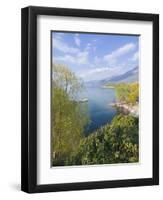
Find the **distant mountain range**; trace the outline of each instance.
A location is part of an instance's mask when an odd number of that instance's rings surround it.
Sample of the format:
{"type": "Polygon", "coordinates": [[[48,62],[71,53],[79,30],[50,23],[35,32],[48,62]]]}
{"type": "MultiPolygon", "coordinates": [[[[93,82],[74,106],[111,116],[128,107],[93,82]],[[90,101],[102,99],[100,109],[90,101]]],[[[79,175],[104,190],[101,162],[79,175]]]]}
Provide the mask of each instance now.
{"type": "Polygon", "coordinates": [[[101,80],[105,83],[107,82],[111,83],[115,83],[126,82],[134,82],[138,81],[138,67],[136,67],[128,71],[123,74],[117,76],[111,77],[112,78],[101,80]]]}
{"type": "Polygon", "coordinates": [[[103,79],[101,80],[97,80],[86,82],[86,85],[90,86],[94,86],[103,85],[110,83],[123,83],[121,82],[126,83],[137,82],[138,80],[138,67],[136,67],[120,75],[115,76],[108,78],[103,79]]]}

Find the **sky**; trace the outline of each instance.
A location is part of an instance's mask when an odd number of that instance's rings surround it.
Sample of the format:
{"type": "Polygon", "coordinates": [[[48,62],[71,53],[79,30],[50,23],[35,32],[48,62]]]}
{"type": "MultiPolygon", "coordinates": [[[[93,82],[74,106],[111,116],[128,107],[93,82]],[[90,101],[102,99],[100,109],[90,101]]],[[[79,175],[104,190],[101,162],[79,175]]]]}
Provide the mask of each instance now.
{"type": "Polygon", "coordinates": [[[110,78],[124,73],[138,66],[139,60],[139,36],[129,35],[105,34],[84,33],[70,32],[52,32],[52,62],[66,65],[70,69],[78,76],[84,80],[84,81],[101,80],[106,78],[110,78]]]}

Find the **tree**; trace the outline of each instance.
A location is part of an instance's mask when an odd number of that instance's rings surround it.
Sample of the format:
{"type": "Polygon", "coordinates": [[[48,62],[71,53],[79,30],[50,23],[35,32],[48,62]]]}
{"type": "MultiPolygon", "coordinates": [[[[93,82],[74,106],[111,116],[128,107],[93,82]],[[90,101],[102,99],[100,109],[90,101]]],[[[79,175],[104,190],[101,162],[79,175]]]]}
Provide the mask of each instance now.
{"type": "Polygon", "coordinates": [[[67,165],[77,165],[106,164],[123,163],[127,163],[138,162],[139,156],[139,152],[138,147],[139,149],[138,140],[139,142],[138,133],[138,119],[128,115],[124,115],[120,114],[115,117],[114,118],[111,123],[104,126],[94,132],[86,138],[82,139],[79,146],[70,159],[67,163],[67,165]]]}
{"type": "Polygon", "coordinates": [[[119,101],[124,103],[128,103],[132,105],[136,104],[138,102],[139,98],[139,84],[137,83],[121,83],[117,85],[116,84],[115,90],[116,88],[116,96],[119,101]]]}
{"type": "Polygon", "coordinates": [[[139,101],[139,84],[137,83],[134,83],[130,84],[130,92],[128,96],[128,101],[132,104],[134,104],[139,101]]]}
{"type": "Polygon", "coordinates": [[[86,105],[79,102],[77,99],[79,93],[83,88],[81,80],[76,77],[74,73],[69,70],[66,66],[54,64],[52,74],[53,72],[52,85],[52,139],[53,161],[53,165],[64,165],[65,162],[68,156],[75,150],[79,143],[83,135],[84,128],[88,122],[88,118],[86,105]]]}
{"type": "Polygon", "coordinates": [[[75,101],[79,93],[83,88],[83,85],[82,80],[77,77],[76,77],[75,73],[74,73],[67,67],[63,65],[59,64],[54,64],[52,70],[52,74],[53,78],[52,85],[54,88],[58,88],[62,89],[72,100],[74,99],[75,101]]]}
{"type": "Polygon", "coordinates": [[[121,84],[116,85],[116,96],[119,101],[123,102],[127,102],[128,100],[128,95],[130,94],[130,90],[129,85],[124,83],[119,83],[121,84]]]}

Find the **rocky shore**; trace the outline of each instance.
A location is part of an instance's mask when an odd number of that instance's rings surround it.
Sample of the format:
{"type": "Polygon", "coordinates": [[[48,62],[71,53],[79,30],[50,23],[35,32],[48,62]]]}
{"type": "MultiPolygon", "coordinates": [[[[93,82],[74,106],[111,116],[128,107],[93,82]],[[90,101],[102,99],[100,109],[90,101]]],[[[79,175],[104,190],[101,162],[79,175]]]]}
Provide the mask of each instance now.
{"type": "Polygon", "coordinates": [[[128,104],[121,102],[117,102],[109,104],[114,107],[118,108],[124,111],[125,112],[127,112],[133,116],[138,117],[139,115],[139,110],[138,103],[134,105],[128,104]]]}

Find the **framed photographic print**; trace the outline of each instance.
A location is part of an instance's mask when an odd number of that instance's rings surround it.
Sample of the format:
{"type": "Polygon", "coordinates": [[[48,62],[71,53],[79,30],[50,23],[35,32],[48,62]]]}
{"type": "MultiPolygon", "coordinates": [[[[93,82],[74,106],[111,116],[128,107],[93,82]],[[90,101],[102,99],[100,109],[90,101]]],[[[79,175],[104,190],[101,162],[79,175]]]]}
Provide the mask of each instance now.
{"type": "Polygon", "coordinates": [[[22,158],[22,190],[29,193],[59,191],[106,188],[153,185],[159,185],[159,16],[155,14],[133,13],[105,11],[39,7],[30,6],[22,9],[22,158]]]}

